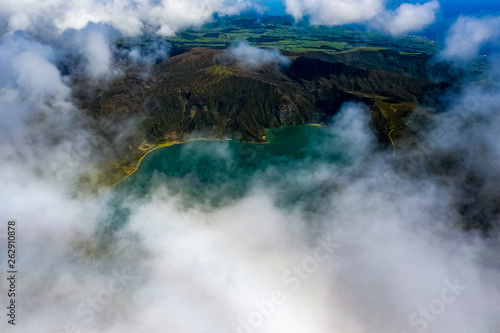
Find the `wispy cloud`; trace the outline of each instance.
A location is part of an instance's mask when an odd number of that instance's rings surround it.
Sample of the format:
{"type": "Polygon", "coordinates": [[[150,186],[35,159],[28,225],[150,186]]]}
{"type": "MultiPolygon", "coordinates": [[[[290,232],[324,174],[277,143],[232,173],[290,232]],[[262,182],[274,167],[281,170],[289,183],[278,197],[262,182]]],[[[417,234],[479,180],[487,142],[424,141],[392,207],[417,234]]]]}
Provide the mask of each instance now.
{"type": "Polygon", "coordinates": [[[469,61],[478,56],[480,48],[487,43],[497,42],[500,35],[500,17],[486,17],[480,18],[463,16],[458,18],[449,31],[445,41],[445,47],[440,54],[440,59],[462,62],[469,61]]]}
{"type": "Polygon", "coordinates": [[[360,24],[366,24],[378,30],[394,35],[401,35],[413,32],[417,32],[435,22],[436,14],[440,7],[439,2],[435,0],[422,4],[416,4],[402,3],[395,11],[387,10],[385,1],[375,0],[360,0],[350,1],[342,0],[326,1],[284,0],[286,7],[286,12],[298,20],[308,17],[311,24],[316,25],[335,26],[355,23],[360,24]]]}
{"type": "Polygon", "coordinates": [[[377,15],[369,24],[372,27],[376,29],[390,34],[396,36],[420,31],[436,21],[436,14],[440,7],[439,2],[435,0],[422,4],[413,4],[403,3],[398,8],[393,11],[386,10],[377,15]]]}
{"type": "MultiPolygon", "coordinates": [[[[161,174],[153,175],[152,186],[143,197],[130,191],[123,198],[111,190],[89,198],[75,196],[74,179],[95,166],[94,162],[111,151],[95,149],[95,136],[87,130],[88,118],[73,102],[72,74],[63,72],[61,65],[70,53],[87,76],[98,78],[116,70],[113,58],[115,33],[134,35],[147,21],[165,35],[184,26],[209,20],[214,11],[229,12],[250,6],[245,2],[236,2],[226,10],[225,2],[168,2],[155,12],[160,3],[134,4],[127,2],[67,4],[44,2],[3,2],[2,13],[7,35],[0,41],[0,203],[0,224],[15,217],[19,226],[19,315],[18,332],[164,332],[166,327],[174,333],[237,332],[245,322],[255,332],[417,332],[425,323],[426,333],[498,332],[500,300],[498,257],[500,141],[500,102],[499,65],[494,56],[488,58],[488,71],[471,83],[465,78],[449,97],[445,112],[434,112],[422,123],[416,114],[406,125],[417,133],[418,141],[402,141],[397,152],[381,149],[371,129],[368,107],[358,104],[345,104],[326,129],[329,139],[313,144],[307,153],[315,156],[342,155],[344,163],[302,160],[294,164],[285,160],[250,175],[248,189],[241,198],[232,198],[219,207],[186,206],[161,174]],[[255,326],[256,304],[263,305],[280,288],[287,301],[276,303],[272,313],[260,312],[266,319],[255,326]],[[47,18],[43,26],[71,31],[39,41],[35,29],[41,17],[47,18]],[[311,268],[312,261],[325,238],[339,246],[311,268]],[[305,189],[304,200],[284,208],[282,200],[293,188],[305,189]],[[463,226],[488,227],[489,233],[463,232],[463,226]],[[92,29],[89,20],[106,21],[92,29]],[[12,31],[25,28],[33,34],[12,31]],[[81,17],[73,13],[82,5],[81,17]]],[[[483,43],[496,42],[498,18],[460,18],[451,30],[442,59],[473,59],[483,43]]],[[[358,14],[350,2],[288,2],[298,7],[297,15],[316,15],[316,23],[369,20],[384,8],[380,2],[371,2],[358,14]],[[331,12],[321,13],[321,5],[334,9],[344,3],[344,20],[331,12]]],[[[227,51],[241,64],[251,67],[289,63],[277,50],[264,50],[241,42],[227,51]]],[[[227,146],[181,146],[182,154],[194,158],[196,150],[224,165],[237,165],[227,146]]],[[[162,43],[157,48],[128,50],[132,59],[166,54],[162,43]]],[[[176,178],[181,191],[189,186],[192,175],[176,178]]],[[[396,31],[406,31],[415,24],[400,24],[396,31]]],[[[0,321],[0,328],[9,331],[5,320],[0,321]]],[[[223,189],[213,195],[229,195],[223,189]]],[[[405,9],[394,13],[404,18],[405,9]]]]}
{"type": "Polygon", "coordinates": [[[108,2],[98,0],[70,1],[63,4],[56,0],[46,1],[23,0],[19,1],[2,0],[1,4],[2,10],[0,17],[0,26],[5,25],[4,31],[9,32],[20,30],[25,30],[35,34],[40,31],[44,32],[52,30],[60,33],[69,28],[82,29],[90,22],[101,23],[108,23],[125,35],[132,36],[139,34],[146,27],[153,28],[159,35],[172,35],[180,29],[201,24],[211,20],[215,12],[224,15],[235,15],[244,10],[254,7],[251,1],[239,0],[212,0],[208,1],[196,0],[184,0],[180,1],[170,0],[138,2],[127,0],[116,0],[108,2]]]}
{"type": "Polygon", "coordinates": [[[225,52],[225,56],[232,60],[237,62],[240,67],[251,69],[257,69],[266,65],[273,65],[282,66],[290,64],[291,60],[287,57],[281,54],[277,48],[269,49],[265,49],[250,45],[246,40],[239,40],[225,52]]]}
{"type": "Polygon", "coordinates": [[[374,17],[384,9],[384,2],[380,0],[336,0],[332,1],[324,0],[313,1],[301,0],[284,0],[286,7],[286,12],[291,15],[297,20],[309,15],[311,24],[332,26],[333,25],[341,25],[355,23],[363,23],[368,21],[374,17]]]}

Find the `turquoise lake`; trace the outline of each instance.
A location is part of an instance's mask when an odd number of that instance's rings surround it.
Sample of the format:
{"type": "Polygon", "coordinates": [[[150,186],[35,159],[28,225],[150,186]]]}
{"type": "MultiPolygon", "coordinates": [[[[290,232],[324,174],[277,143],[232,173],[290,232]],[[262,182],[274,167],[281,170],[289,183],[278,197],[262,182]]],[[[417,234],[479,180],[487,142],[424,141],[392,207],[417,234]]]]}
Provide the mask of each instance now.
{"type": "Polygon", "coordinates": [[[321,166],[336,165],[348,163],[340,151],[335,150],[336,139],[329,129],[325,127],[303,125],[305,126],[291,126],[267,130],[267,144],[258,144],[235,141],[210,141],[200,140],[158,149],[150,153],[144,158],[136,172],[112,189],[114,195],[109,203],[113,206],[111,219],[114,226],[120,225],[126,221],[129,210],[127,202],[138,200],[147,200],[149,195],[158,188],[166,189],[169,195],[177,198],[188,209],[193,207],[204,210],[208,210],[228,204],[242,198],[253,190],[257,191],[261,188],[273,191],[276,205],[285,207],[299,204],[304,205],[315,202],[321,194],[324,184],[310,183],[305,184],[296,178],[303,179],[321,166]]]}

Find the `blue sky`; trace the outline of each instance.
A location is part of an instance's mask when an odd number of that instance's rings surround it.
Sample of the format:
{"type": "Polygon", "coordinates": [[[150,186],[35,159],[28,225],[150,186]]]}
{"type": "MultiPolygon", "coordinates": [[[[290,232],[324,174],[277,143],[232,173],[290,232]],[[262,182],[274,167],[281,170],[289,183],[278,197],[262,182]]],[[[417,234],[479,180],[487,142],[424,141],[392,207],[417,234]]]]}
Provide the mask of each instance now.
{"type": "MultiPolygon", "coordinates": [[[[439,0],[440,8],[436,16],[436,21],[421,31],[414,33],[439,41],[444,41],[447,32],[459,16],[472,16],[477,17],[492,16],[496,16],[500,15],[500,0],[479,0],[475,1],[467,0],[439,0]]],[[[273,0],[269,1],[263,0],[259,0],[261,4],[269,8],[267,13],[273,15],[282,15],[286,12],[282,0],[273,0]]],[[[418,4],[423,4],[432,0],[388,0],[386,8],[393,11],[403,3],[418,4]]]]}
{"type": "MultiPolygon", "coordinates": [[[[461,15],[474,16],[481,16],[497,14],[498,15],[500,11],[500,0],[484,0],[480,1],[462,0],[444,0],[440,1],[442,15],[448,18],[452,18],[457,17],[461,15]]],[[[410,2],[416,2],[414,1],[407,1],[410,2]]]]}
{"type": "MultiPolygon", "coordinates": [[[[441,10],[441,14],[445,17],[450,18],[457,17],[461,15],[467,15],[480,16],[498,14],[500,13],[500,0],[483,0],[479,1],[463,0],[440,0],[441,10]]],[[[262,0],[261,3],[270,8],[270,13],[274,15],[284,14],[284,6],[280,0],[274,0],[268,1],[262,0]]],[[[424,3],[427,1],[414,1],[416,0],[403,1],[389,0],[387,8],[392,9],[397,8],[402,3],[424,3]]]]}

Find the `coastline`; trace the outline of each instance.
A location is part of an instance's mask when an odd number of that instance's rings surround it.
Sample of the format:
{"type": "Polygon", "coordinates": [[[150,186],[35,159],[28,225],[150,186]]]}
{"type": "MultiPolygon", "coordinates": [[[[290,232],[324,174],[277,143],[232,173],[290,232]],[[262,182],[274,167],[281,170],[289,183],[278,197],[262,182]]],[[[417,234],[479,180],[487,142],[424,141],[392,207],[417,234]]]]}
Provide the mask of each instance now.
{"type": "MultiPolygon", "coordinates": [[[[144,158],[152,152],[162,148],[172,147],[173,146],[187,143],[195,141],[220,141],[218,142],[227,141],[232,141],[233,139],[226,138],[222,139],[202,138],[191,138],[184,141],[175,141],[158,144],[153,146],[153,148],[146,150],[143,156],[139,158],[135,166],[130,173],[124,176],[121,180],[114,184],[105,188],[108,189],[113,188],[134,174],[138,169],[144,158]]],[[[147,144],[145,141],[141,146],[147,144]]],[[[140,145],[139,148],[140,150],[140,145]]]]}
{"type": "MultiPolygon", "coordinates": [[[[184,141],[175,141],[167,142],[155,145],[152,145],[152,148],[146,149],[144,155],[140,157],[135,166],[130,173],[126,174],[121,180],[114,184],[108,187],[104,187],[107,189],[112,188],[118,185],[125,180],[134,174],[138,169],[144,158],[152,152],[162,148],[165,148],[196,141],[212,141],[216,142],[230,141],[234,141],[234,139],[226,138],[221,139],[209,138],[191,138],[184,141]]],[[[253,144],[267,144],[271,143],[265,139],[267,139],[267,135],[262,137],[267,142],[257,142],[239,141],[241,142],[253,144]]],[[[304,126],[325,127],[325,125],[321,123],[315,123],[313,124],[295,125],[298,126],[304,126]]],[[[149,145],[145,141],[137,148],[142,150],[140,147],[144,145],[149,145]]],[[[281,127],[286,127],[286,125],[281,127]]]]}

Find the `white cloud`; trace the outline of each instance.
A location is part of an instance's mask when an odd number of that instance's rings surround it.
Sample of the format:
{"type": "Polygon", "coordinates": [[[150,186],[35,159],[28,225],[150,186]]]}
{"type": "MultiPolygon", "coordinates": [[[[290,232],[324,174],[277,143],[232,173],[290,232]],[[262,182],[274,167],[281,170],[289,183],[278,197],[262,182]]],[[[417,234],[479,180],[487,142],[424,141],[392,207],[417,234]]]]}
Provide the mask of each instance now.
{"type": "Polygon", "coordinates": [[[422,4],[413,4],[403,3],[394,11],[385,11],[376,16],[369,24],[374,28],[386,32],[392,35],[403,35],[413,32],[417,32],[435,22],[436,18],[436,14],[440,7],[439,2],[435,0],[422,4]]]}
{"type": "Polygon", "coordinates": [[[84,47],[82,47],[83,51],[88,62],[87,69],[88,74],[93,78],[97,78],[102,75],[108,72],[111,62],[111,53],[110,49],[109,44],[103,34],[99,32],[95,31],[86,36],[84,47]]]}
{"type": "Polygon", "coordinates": [[[163,59],[168,57],[171,49],[171,46],[169,42],[163,38],[158,36],[155,36],[152,41],[145,46],[135,46],[131,48],[131,49],[121,53],[126,55],[134,64],[139,64],[143,63],[148,64],[153,64],[159,59],[163,59]]]}
{"type": "MultiPolygon", "coordinates": [[[[46,120],[46,124],[50,123],[50,119],[60,117],[56,122],[62,124],[73,107],[70,101],[71,90],[63,81],[55,64],[56,56],[51,47],[29,40],[22,36],[15,36],[0,43],[0,71],[4,74],[0,86],[0,100],[3,106],[0,111],[2,115],[2,122],[0,122],[0,129],[6,140],[14,145],[17,139],[23,141],[30,133],[22,123],[31,121],[36,114],[46,120]]],[[[43,127],[40,120],[39,127],[43,127]]],[[[55,126],[53,132],[59,127],[55,126]]]]}
{"type": "Polygon", "coordinates": [[[98,24],[90,23],[81,29],[67,29],[62,35],[54,44],[59,44],[61,48],[61,52],[77,57],[81,57],[82,61],[72,70],[77,70],[77,75],[85,75],[93,80],[106,79],[110,79],[121,73],[113,62],[113,52],[115,52],[114,42],[120,37],[120,32],[106,24],[98,24]]]}
{"type": "Polygon", "coordinates": [[[436,12],[439,10],[439,1],[433,0],[424,4],[413,4],[403,3],[394,11],[385,10],[386,1],[378,0],[335,0],[331,1],[325,0],[284,0],[286,7],[286,12],[298,20],[308,16],[311,24],[320,25],[332,26],[356,23],[366,23],[376,29],[395,35],[400,35],[419,31],[431,24],[435,21],[436,12]]]}
{"type": "Polygon", "coordinates": [[[69,28],[82,29],[90,22],[99,23],[108,23],[125,35],[131,36],[140,34],[145,25],[151,27],[161,35],[172,35],[180,29],[192,26],[200,25],[211,20],[214,13],[218,13],[222,15],[234,15],[243,10],[254,7],[251,1],[241,0],[179,0],[143,1],[122,0],[102,1],[97,0],[69,1],[52,0],[48,1],[24,0],[17,1],[7,0],[0,0],[0,7],[2,11],[0,18],[7,26],[7,31],[26,30],[36,34],[40,27],[52,27],[60,33],[69,28]]]}
{"type": "Polygon", "coordinates": [[[440,54],[440,59],[462,62],[471,60],[478,55],[480,47],[486,43],[496,41],[500,36],[500,17],[488,17],[478,18],[461,16],[455,22],[448,32],[445,43],[445,47],[440,54]]]}
{"type": "Polygon", "coordinates": [[[266,65],[287,65],[291,63],[291,60],[287,57],[281,54],[277,48],[271,49],[264,49],[250,45],[247,41],[241,40],[228,49],[225,53],[229,58],[236,61],[242,67],[253,69],[256,69],[266,65]]]}
{"type": "MultiPolygon", "coordinates": [[[[1,114],[0,131],[0,222],[15,217],[19,224],[19,295],[17,328],[19,332],[53,332],[78,331],[95,333],[164,332],[167,326],[170,331],[188,333],[237,332],[238,325],[256,310],[255,302],[267,300],[274,289],[281,289],[286,299],[255,331],[260,333],[281,332],[350,332],[354,333],[415,331],[408,317],[441,296],[445,280],[457,280],[468,288],[435,320],[428,322],[427,333],[496,332],[499,326],[500,299],[497,231],[493,230],[489,238],[461,231],[457,203],[464,199],[483,221],[498,223],[498,197],[500,161],[499,84],[483,90],[473,85],[465,86],[446,113],[440,114],[429,130],[422,130],[423,146],[395,153],[380,150],[369,126],[368,110],[356,104],[345,105],[328,129],[334,138],[314,147],[318,156],[341,154],[348,157],[346,163],[318,161],[309,168],[300,166],[275,175],[272,167],[255,174],[245,197],[208,211],[195,205],[187,209],[159,175],[153,181],[156,185],[145,198],[125,197],[123,207],[131,213],[118,217],[123,229],[110,231],[110,216],[116,207],[116,193],[109,191],[93,198],[77,198],[67,195],[71,177],[57,177],[65,172],[73,176],[86,167],[88,150],[81,112],[71,102],[71,88],[57,68],[61,50],[16,34],[0,41],[0,110],[1,114]],[[305,278],[294,276],[301,286],[294,291],[282,274],[302,267],[326,235],[339,246],[305,278]],[[278,203],[280,180],[287,195],[292,185],[312,188],[313,206],[305,209],[307,198],[288,210],[278,203]],[[432,163],[444,155],[455,157],[444,165],[458,164],[454,172],[432,173],[432,163]],[[465,184],[473,173],[484,180],[483,185],[465,184]],[[124,274],[117,285],[116,273],[124,274]]],[[[109,70],[109,33],[84,29],[80,43],[64,46],[78,51],[88,64],[88,74],[98,76],[109,70]]],[[[288,62],[279,52],[255,48],[243,43],[227,51],[248,67],[288,62]]],[[[481,19],[476,46],[494,35],[481,19]]],[[[18,13],[11,26],[31,26],[33,16],[18,13]]],[[[232,157],[225,149],[203,147],[205,156],[232,157]]],[[[186,156],[196,156],[193,146],[180,146],[186,156]]],[[[446,41],[460,49],[461,38],[455,37],[446,41]]],[[[0,321],[0,330],[6,331],[6,320],[0,321]]],[[[493,65],[492,77],[498,77],[498,68],[493,65]]],[[[82,27],[88,26],[83,12],[82,27]]],[[[4,292],[0,304],[7,304],[4,292]]]]}
{"type": "MultiPolygon", "coordinates": [[[[300,207],[288,211],[275,205],[277,193],[269,184],[257,185],[262,173],[255,180],[256,188],[243,198],[208,212],[197,207],[185,209],[177,196],[171,193],[160,176],[152,181],[157,185],[146,198],[124,200],[131,213],[124,228],[107,237],[98,231],[110,222],[101,216],[110,209],[112,192],[93,199],[69,199],[48,184],[24,174],[27,183],[23,187],[14,175],[20,172],[1,166],[0,178],[10,191],[1,198],[20,223],[33,225],[23,232],[19,245],[24,247],[23,299],[30,299],[30,319],[19,323],[20,330],[27,332],[36,330],[61,332],[72,325],[86,332],[162,332],[167,325],[174,331],[192,333],[224,332],[247,332],[237,328],[258,310],[256,303],[265,304],[274,289],[282,290],[285,301],[277,306],[254,328],[255,332],[268,333],[286,330],[292,333],[312,330],[319,333],[346,331],[358,333],[413,331],[420,327],[409,322],[410,316],[440,298],[448,280],[467,287],[439,315],[438,319],[427,321],[429,333],[447,333],[492,332],[500,323],[498,316],[500,297],[498,269],[487,263],[497,251],[482,238],[453,227],[455,220],[449,201],[455,194],[444,186],[445,181],[433,181],[431,177],[415,178],[393,171],[392,155],[377,151],[374,137],[369,128],[366,109],[351,103],[345,107],[329,128],[340,145],[320,146],[321,153],[332,151],[352,152],[353,163],[342,166],[327,164],[321,169],[295,170],[281,174],[288,185],[298,181],[316,186],[335,181],[342,190],[323,195],[317,212],[310,218],[300,207]],[[308,266],[323,241],[333,242],[335,246],[324,261],[318,262],[316,269],[308,266]],[[111,292],[109,286],[116,272],[124,274],[125,287],[117,283],[111,292]],[[389,171],[389,182],[379,175],[389,171]],[[31,209],[25,209],[27,200],[31,209]]],[[[451,138],[462,141],[469,140],[471,133],[448,132],[451,138]]],[[[26,311],[29,303],[21,303],[19,310],[26,311]]],[[[194,147],[185,147],[190,154],[194,147]]]]}
{"type": "Polygon", "coordinates": [[[310,23],[317,25],[326,25],[328,26],[367,22],[384,9],[384,1],[380,0],[284,0],[286,7],[286,12],[291,15],[297,20],[301,19],[305,16],[310,16],[310,23]]]}

